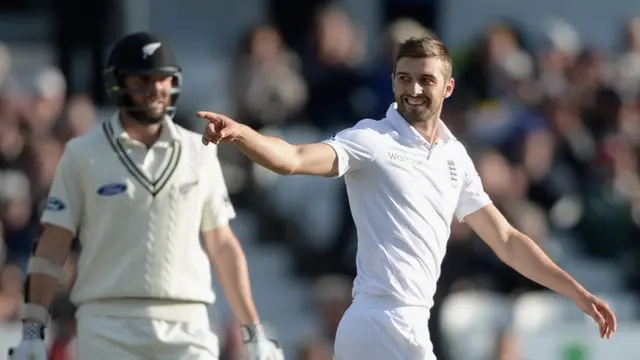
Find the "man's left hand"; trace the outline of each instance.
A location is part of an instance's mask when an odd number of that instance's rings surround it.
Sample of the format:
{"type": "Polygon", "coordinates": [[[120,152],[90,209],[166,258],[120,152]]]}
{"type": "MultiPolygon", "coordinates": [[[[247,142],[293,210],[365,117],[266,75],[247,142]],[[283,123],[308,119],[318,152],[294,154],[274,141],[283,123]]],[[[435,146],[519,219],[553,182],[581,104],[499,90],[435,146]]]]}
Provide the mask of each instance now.
{"type": "Polygon", "coordinates": [[[250,325],[242,325],[241,330],[248,357],[246,358],[249,360],[284,360],[284,354],[276,339],[273,339],[267,336],[266,332],[263,326],[259,324],[254,324],[250,325]]]}
{"type": "Polygon", "coordinates": [[[585,313],[588,315],[598,324],[599,328],[600,337],[604,339],[610,339],[615,331],[616,331],[617,323],[615,315],[608,304],[591,293],[586,292],[580,295],[578,299],[575,301],[577,306],[585,313]]]}

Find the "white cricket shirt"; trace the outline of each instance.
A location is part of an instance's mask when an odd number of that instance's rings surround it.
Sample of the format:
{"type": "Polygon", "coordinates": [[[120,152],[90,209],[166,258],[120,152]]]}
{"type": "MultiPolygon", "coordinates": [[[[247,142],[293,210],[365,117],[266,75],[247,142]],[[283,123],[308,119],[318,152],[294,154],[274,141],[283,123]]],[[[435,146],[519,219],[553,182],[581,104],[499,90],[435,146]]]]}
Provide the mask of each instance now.
{"type": "Polygon", "coordinates": [[[123,129],[117,113],[111,119],[87,134],[71,140],[67,144],[52,185],[48,201],[41,222],[65,228],[78,235],[82,249],[78,261],[77,279],[71,293],[71,299],[82,308],[82,304],[113,299],[151,299],[200,303],[212,303],[215,298],[211,285],[211,269],[208,257],[201,245],[200,232],[227,225],[236,214],[229,200],[215,146],[203,147],[200,135],[180,127],[167,118],[163,123],[162,133],[158,141],[148,149],[141,143],[130,139],[123,129]]]}
{"type": "Polygon", "coordinates": [[[384,119],[378,121],[369,119],[362,120],[353,127],[340,132],[325,142],[334,148],[338,156],[339,176],[344,176],[350,205],[358,235],[357,272],[353,292],[356,299],[360,294],[387,297],[401,305],[431,307],[454,215],[460,220],[491,202],[484,190],[481,181],[465,148],[440,120],[437,141],[432,147],[396,110],[393,103],[384,119]]]}

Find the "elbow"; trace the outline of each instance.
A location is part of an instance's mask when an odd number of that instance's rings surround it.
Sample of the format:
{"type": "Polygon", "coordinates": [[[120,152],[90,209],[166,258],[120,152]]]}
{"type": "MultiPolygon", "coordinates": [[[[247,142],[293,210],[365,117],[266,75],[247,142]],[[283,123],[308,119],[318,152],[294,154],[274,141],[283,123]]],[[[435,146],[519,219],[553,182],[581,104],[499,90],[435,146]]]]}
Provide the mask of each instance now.
{"type": "Polygon", "coordinates": [[[514,256],[513,254],[517,252],[519,232],[514,228],[510,226],[502,231],[499,236],[499,240],[498,245],[494,250],[499,259],[509,265],[514,256]]]}
{"type": "Polygon", "coordinates": [[[517,258],[524,241],[527,241],[522,238],[525,235],[513,227],[509,227],[509,228],[505,230],[501,240],[502,248],[498,257],[503,261],[508,264],[512,262],[514,258],[517,258]]]}
{"type": "Polygon", "coordinates": [[[298,172],[298,168],[292,165],[285,165],[283,166],[276,167],[272,170],[279,175],[285,176],[296,175],[298,172]]]}

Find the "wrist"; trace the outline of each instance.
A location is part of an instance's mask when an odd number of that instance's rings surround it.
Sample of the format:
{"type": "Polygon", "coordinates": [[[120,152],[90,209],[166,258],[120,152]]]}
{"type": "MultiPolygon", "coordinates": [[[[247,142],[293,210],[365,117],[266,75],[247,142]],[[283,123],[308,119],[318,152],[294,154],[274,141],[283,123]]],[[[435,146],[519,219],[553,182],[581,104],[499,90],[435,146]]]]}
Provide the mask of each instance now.
{"type": "Polygon", "coordinates": [[[22,328],[22,336],[23,340],[44,340],[45,336],[45,326],[41,323],[25,321],[22,328]]]}
{"type": "Polygon", "coordinates": [[[576,281],[574,279],[570,292],[566,295],[575,302],[578,302],[591,295],[585,288],[576,281]]]}

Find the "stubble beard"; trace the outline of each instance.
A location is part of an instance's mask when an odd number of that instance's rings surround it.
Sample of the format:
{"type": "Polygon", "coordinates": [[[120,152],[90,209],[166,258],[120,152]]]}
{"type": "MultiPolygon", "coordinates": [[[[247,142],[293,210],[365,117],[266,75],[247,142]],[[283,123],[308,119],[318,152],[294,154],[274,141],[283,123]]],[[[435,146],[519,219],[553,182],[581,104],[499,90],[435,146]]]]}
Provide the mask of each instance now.
{"type": "Polygon", "coordinates": [[[414,125],[418,125],[422,124],[425,125],[437,122],[438,121],[442,106],[442,102],[436,103],[429,101],[428,106],[423,109],[409,109],[399,98],[397,101],[398,107],[398,111],[410,124],[414,125]]]}

